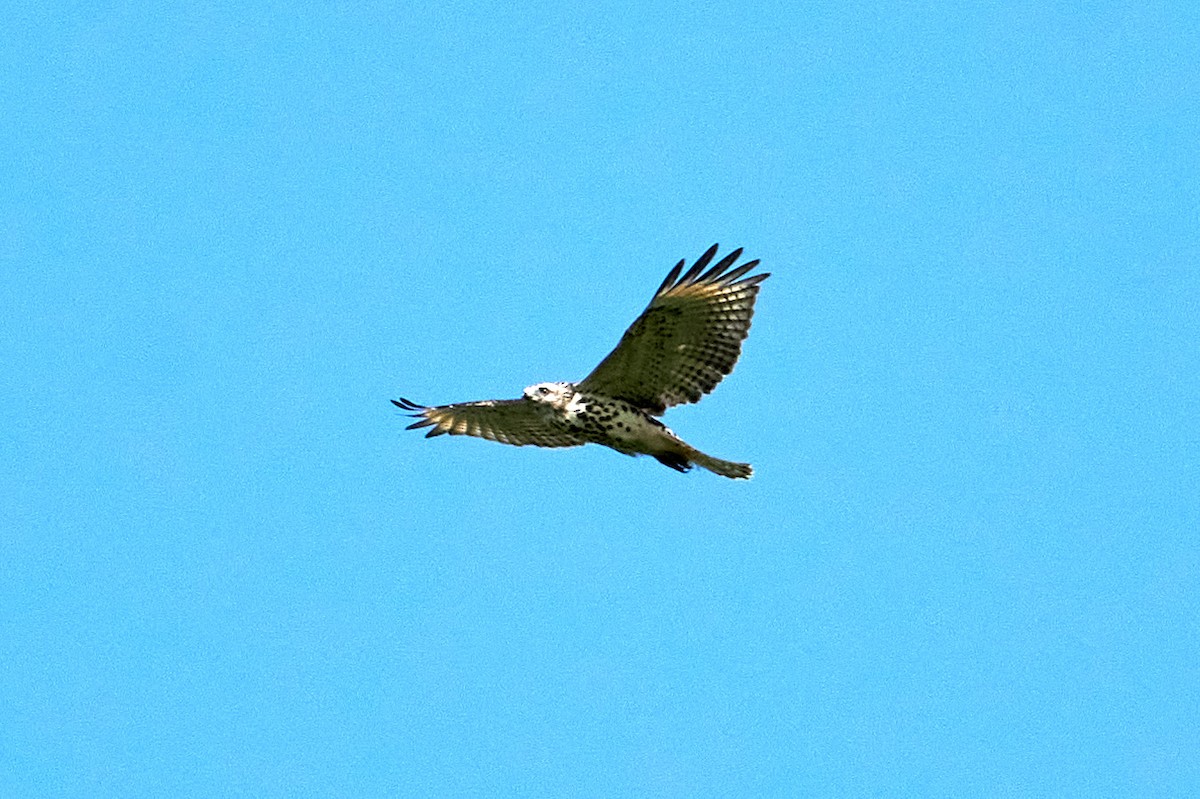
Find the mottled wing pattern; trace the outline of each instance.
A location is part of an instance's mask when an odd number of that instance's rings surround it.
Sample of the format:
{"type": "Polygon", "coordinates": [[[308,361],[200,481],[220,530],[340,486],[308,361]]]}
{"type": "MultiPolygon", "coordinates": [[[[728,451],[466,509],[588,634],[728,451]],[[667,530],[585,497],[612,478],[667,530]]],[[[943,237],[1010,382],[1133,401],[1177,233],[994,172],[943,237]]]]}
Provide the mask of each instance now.
{"type": "Polygon", "coordinates": [[[698,401],[732,371],[750,327],[759,284],[770,275],[766,273],[742,278],[760,262],[755,260],[730,270],[743,251],[738,248],[704,272],[718,251],[715,244],[681,277],[685,261],[680,261],[667,276],[647,308],[627,330],[616,348],[578,385],[581,390],[624,399],[655,414],[662,414],[668,406],[698,401]]]}
{"type": "Polygon", "coordinates": [[[586,442],[567,426],[547,417],[537,403],[526,399],[504,400],[491,400],[432,407],[422,406],[403,398],[391,402],[419,419],[406,429],[431,427],[425,437],[432,437],[445,434],[474,436],[516,446],[533,445],[544,447],[567,447],[581,445],[586,442]]]}

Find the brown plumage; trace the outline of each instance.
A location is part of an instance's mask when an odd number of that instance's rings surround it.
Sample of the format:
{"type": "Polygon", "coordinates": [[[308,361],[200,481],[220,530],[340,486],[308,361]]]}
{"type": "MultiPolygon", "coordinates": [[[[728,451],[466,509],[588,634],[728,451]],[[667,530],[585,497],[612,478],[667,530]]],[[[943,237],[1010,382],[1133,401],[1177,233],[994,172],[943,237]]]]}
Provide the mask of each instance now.
{"type": "Polygon", "coordinates": [[[739,248],[708,268],[718,250],[715,244],[684,274],[682,260],[671,270],[645,310],[627,330],[615,349],[580,383],[545,383],[527,387],[521,400],[495,400],[428,407],[403,399],[392,403],[420,418],[410,428],[431,427],[426,437],[444,434],[477,436],[516,446],[570,447],[589,442],[599,443],[627,454],[649,454],[674,469],[685,472],[694,464],[728,477],[750,477],[750,465],[716,459],[690,447],[655,418],[673,405],[698,401],[732,371],[749,330],[760,283],[770,275],[766,273],[743,277],[759,263],[756,259],[730,270],[743,252],[739,248]]]}
{"type": "Polygon", "coordinates": [[[718,251],[715,244],[680,278],[685,262],[681,260],[668,275],[645,310],[626,331],[617,347],[579,385],[580,390],[620,397],[655,415],[661,415],[670,406],[698,401],[732,371],[749,330],[759,283],[769,277],[769,272],[737,280],[760,263],[756,259],[726,273],[741,255],[743,249],[732,251],[707,272],[701,273],[718,251]]]}

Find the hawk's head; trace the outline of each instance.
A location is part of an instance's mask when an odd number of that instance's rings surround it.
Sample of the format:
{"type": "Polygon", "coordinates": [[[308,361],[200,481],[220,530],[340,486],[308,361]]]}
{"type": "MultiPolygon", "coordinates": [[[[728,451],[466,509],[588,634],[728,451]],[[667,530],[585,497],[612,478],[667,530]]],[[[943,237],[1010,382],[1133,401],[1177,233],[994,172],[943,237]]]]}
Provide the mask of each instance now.
{"type": "Polygon", "coordinates": [[[533,385],[523,389],[525,398],[538,402],[549,404],[556,407],[563,408],[569,403],[574,396],[574,388],[570,383],[558,382],[547,382],[533,385]]]}

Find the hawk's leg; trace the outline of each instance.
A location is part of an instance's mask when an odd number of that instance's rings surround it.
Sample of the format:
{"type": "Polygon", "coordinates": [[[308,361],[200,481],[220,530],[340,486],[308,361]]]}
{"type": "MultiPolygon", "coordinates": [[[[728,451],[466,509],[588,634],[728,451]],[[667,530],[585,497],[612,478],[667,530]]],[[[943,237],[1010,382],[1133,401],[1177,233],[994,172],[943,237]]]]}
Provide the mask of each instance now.
{"type": "Polygon", "coordinates": [[[664,465],[681,472],[685,472],[689,471],[692,465],[688,459],[681,454],[674,452],[664,452],[660,453],[655,453],[654,458],[664,465]]]}

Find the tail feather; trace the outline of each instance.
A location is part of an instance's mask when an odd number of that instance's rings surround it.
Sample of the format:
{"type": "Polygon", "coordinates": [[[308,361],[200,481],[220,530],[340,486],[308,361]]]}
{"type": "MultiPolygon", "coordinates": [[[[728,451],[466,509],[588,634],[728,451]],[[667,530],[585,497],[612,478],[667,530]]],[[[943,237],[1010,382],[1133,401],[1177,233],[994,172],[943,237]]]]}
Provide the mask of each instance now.
{"type": "Polygon", "coordinates": [[[749,479],[754,472],[750,464],[728,461],[709,456],[685,444],[682,454],[686,460],[711,472],[728,478],[739,479],[749,479]]]}

